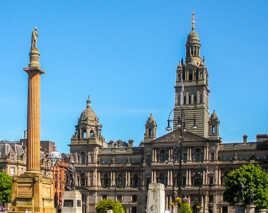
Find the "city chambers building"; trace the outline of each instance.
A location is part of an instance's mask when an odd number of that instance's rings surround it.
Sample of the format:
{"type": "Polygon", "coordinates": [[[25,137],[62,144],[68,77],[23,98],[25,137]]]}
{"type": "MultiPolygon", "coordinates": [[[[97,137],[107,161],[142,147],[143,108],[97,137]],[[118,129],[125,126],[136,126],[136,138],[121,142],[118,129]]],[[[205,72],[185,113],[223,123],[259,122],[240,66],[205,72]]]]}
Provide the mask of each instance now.
{"type": "Polygon", "coordinates": [[[75,170],[74,177],[75,187],[81,191],[83,212],[90,213],[95,212],[95,206],[100,200],[110,198],[121,202],[125,206],[128,213],[146,213],[147,191],[150,183],[161,183],[165,185],[165,201],[167,210],[172,210],[170,204],[176,196],[187,198],[194,210],[206,213],[215,212],[219,213],[234,212],[234,208],[223,201],[224,177],[229,171],[249,163],[259,164],[267,170],[268,164],[268,138],[267,134],[257,135],[255,142],[248,142],[245,134],[241,143],[223,143],[219,133],[220,121],[215,111],[209,113],[209,102],[208,71],[204,58],[200,58],[200,49],[201,45],[199,37],[194,28],[194,19],[192,29],[187,37],[186,46],[186,58],[179,61],[176,71],[175,94],[175,104],[171,121],[173,121],[173,127],[170,132],[157,138],[157,123],[151,113],[145,125],[144,139],[139,146],[135,147],[132,139],[126,142],[120,140],[107,142],[102,135],[102,126],[96,114],[91,107],[91,99],[87,100],[86,108],[82,113],[75,128],[75,132],[71,139],[70,147],[71,161],[75,170]]]}

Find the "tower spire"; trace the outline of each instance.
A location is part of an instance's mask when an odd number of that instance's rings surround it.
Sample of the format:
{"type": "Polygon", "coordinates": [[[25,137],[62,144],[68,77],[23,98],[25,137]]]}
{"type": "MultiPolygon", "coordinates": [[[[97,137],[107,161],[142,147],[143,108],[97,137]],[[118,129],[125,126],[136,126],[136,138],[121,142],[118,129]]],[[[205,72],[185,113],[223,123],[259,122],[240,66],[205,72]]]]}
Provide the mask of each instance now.
{"type": "Polygon", "coordinates": [[[192,11],[192,31],[196,30],[195,29],[195,13],[196,12],[192,11]]]}

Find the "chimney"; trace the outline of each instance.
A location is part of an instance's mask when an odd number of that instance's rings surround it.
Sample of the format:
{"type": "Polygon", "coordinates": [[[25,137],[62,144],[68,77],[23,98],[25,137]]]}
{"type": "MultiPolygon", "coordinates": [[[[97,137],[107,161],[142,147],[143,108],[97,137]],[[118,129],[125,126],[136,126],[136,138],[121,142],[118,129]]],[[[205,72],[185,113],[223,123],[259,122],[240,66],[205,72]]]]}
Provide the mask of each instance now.
{"type": "Polygon", "coordinates": [[[247,139],[248,137],[245,133],[243,136],[243,143],[246,144],[247,143],[247,139]]]}
{"type": "Polygon", "coordinates": [[[133,147],[134,141],[135,140],[132,139],[128,140],[128,145],[129,143],[128,147],[133,147]]]}
{"type": "Polygon", "coordinates": [[[266,142],[267,141],[268,143],[268,135],[266,134],[257,134],[256,137],[256,142],[266,142]]]}

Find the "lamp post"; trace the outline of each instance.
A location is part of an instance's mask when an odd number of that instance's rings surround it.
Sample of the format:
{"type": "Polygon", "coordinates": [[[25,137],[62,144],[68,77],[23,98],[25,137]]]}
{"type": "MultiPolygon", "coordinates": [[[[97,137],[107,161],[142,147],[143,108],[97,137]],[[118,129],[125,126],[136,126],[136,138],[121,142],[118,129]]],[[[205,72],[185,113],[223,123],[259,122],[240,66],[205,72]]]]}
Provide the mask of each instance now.
{"type": "Polygon", "coordinates": [[[167,122],[168,122],[168,126],[166,128],[167,131],[171,131],[173,129],[170,127],[170,123],[176,121],[177,121],[178,125],[177,128],[179,128],[180,132],[180,136],[178,140],[178,144],[174,144],[173,151],[173,190],[172,194],[174,203],[175,203],[175,199],[174,182],[175,165],[174,160],[174,148],[176,148],[176,145],[179,145],[179,169],[177,179],[178,177],[177,183],[178,181],[178,196],[179,194],[182,198],[181,184],[182,185],[181,173],[182,167],[182,148],[184,141],[184,133],[186,130],[186,121],[193,121],[193,125],[192,128],[195,129],[197,128],[195,115],[193,119],[186,119],[184,116],[184,111],[182,107],[181,110],[180,116],[178,116],[177,120],[173,119],[175,120],[170,119],[170,116],[173,110],[169,113],[168,119],[167,122]]]}

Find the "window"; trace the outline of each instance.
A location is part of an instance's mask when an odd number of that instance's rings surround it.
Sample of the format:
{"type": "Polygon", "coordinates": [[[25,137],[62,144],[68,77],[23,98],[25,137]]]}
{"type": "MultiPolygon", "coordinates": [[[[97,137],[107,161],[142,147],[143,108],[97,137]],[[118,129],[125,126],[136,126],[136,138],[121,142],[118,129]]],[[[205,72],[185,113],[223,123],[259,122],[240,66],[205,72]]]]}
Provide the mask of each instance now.
{"type": "Polygon", "coordinates": [[[197,149],[192,153],[192,160],[197,162],[202,161],[203,161],[203,159],[204,155],[203,150],[197,149]]]}
{"type": "Polygon", "coordinates": [[[90,132],[90,137],[93,137],[94,135],[94,131],[92,129],[90,132]]]}
{"type": "Polygon", "coordinates": [[[84,140],[86,137],[86,130],[83,130],[82,137],[84,140]]]}
{"type": "Polygon", "coordinates": [[[168,154],[167,150],[160,150],[159,157],[159,162],[163,162],[168,161],[168,154]]]}
{"type": "Polygon", "coordinates": [[[214,198],[213,195],[209,195],[209,203],[213,203],[214,198]]]}
{"type": "Polygon", "coordinates": [[[106,188],[110,186],[110,175],[107,173],[105,173],[101,175],[101,186],[104,188],[106,188]]]}
{"type": "Polygon", "coordinates": [[[64,200],[64,207],[73,207],[73,200],[64,200]]]}
{"type": "Polygon", "coordinates": [[[192,104],[192,97],[193,96],[189,95],[189,104],[192,104]]]}
{"type": "Polygon", "coordinates": [[[215,160],[214,156],[215,158],[214,153],[215,152],[211,152],[210,155],[210,160],[213,161],[215,160]]]}
{"type": "Polygon", "coordinates": [[[149,137],[152,137],[152,130],[153,129],[149,128],[149,137]]]}
{"type": "Polygon", "coordinates": [[[228,207],[227,206],[223,206],[222,209],[222,213],[228,213],[228,207]]]}
{"type": "Polygon", "coordinates": [[[125,187],[125,176],[122,174],[118,174],[116,180],[116,186],[121,188],[125,187]]]}
{"type": "Polygon", "coordinates": [[[209,184],[212,185],[214,184],[214,177],[213,176],[209,176],[209,184]]]}
{"type": "Polygon", "coordinates": [[[202,178],[202,172],[193,172],[192,175],[192,185],[195,186],[201,186],[203,181],[202,178]]]}
{"type": "Polygon", "coordinates": [[[117,201],[122,202],[122,195],[117,195],[117,201]]]}
{"type": "Polygon", "coordinates": [[[10,169],[10,174],[11,176],[15,175],[15,169],[16,168],[12,167],[10,169]]]}
{"type": "Polygon", "coordinates": [[[87,153],[83,152],[81,154],[81,164],[86,164],[86,158],[87,160],[86,154],[87,153]]]}
{"type": "Polygon", "coordinates": [[[194,104],[197,104],[197,95],[195,93],[194,98],[194,104]]]}
{"type": "Polygon", "coordinates": [[[77,207],[81,207],[81,200],[77,200],[77,207]]]}
{"type": "Polygon", "coordinates": [[[136,202],[137,200],[137,195],[132,195],[132,202],[136,202]]]}
{"type": "Polygon", "coordinates": [[[108,199],[107,198],[107,195],[103,195],[102,198],[104,200],[108,199]]]}
{"type": "Polygon", "coordinates": [[[131,187],[135,188],[139,186],[139,179],[137,174],[134,174],[131,179],[131,187]]]}
{"type": "Polygon", "coordinates": [[[191,71],[189,74],[189,81],[192,81],[193,79],[193,73],[191,71]]]}

